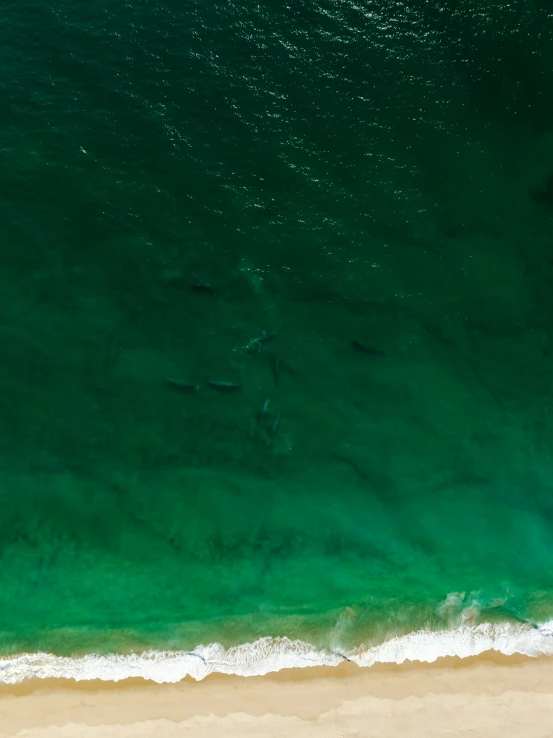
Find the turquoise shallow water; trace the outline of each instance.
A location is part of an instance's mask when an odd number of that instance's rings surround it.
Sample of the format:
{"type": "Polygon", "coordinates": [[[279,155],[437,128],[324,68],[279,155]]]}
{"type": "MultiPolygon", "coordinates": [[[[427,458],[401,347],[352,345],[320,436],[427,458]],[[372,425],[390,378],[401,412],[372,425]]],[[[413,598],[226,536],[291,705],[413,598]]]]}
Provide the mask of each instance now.
{"type": "Polygon", "coordinates": [[[415,630],[490,620],[538,623],[553,617],[553,301],[553,70],[553,17],[546,3],[382,3],[367,2],[213,3],[130,0],[125,4],[40,2],[10,5],[2,33],[0,134],[0,335],[0,646],[3,653],[45,650],[60,654],[191,647],[217,640],[227,647],[265,636],[296,637],[320,647],[345,649],[415,630]],[[207,385],[210,380],[239,383],[231,392],[207,385]],[[174,387],[168,378],[194,387],[174,387]]]}

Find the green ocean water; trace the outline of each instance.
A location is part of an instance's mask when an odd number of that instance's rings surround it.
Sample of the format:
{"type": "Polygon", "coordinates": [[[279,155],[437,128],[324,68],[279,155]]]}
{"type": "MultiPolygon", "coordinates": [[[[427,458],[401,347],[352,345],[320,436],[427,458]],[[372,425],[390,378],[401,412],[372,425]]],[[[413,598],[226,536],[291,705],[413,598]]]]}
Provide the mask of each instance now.
{"type": "Polygon", "coordinates": [[[456,624],[467,606],[475,620],[546,621],[553,614],[553,11],[547,2],[291,0],[281,2],[134,0],[122,2],[8,1],[0,29],[0,648],[3,653],[44,650],[60,654],[191,647],[218,640],[227,647],[267,635],[300,638],[318,646],[345,648],[422,628],[456,624]],[[208,385],[212,379],[241,385],[228,392],[208,385]],[[440,607],[451,592],[462,593],[453,609],[440,607]],[[199,386],[198,392],[170,385],[167,379],[199,386]],[[354,340],[375,351],[356,350],[354,340]]]}

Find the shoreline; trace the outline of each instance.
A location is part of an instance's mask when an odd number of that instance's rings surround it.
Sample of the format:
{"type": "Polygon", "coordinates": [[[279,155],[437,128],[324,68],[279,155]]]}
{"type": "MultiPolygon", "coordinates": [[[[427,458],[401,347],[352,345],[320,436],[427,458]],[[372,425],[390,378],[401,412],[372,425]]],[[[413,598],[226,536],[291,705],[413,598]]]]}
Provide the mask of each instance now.
{"type": "Polygon", "coordinates": [[[491,651],[508,656],[516,654],[534,657],[553,656],[552,622],[548,622],[538,626],[502,621],[459,626],[454,628],[437,630],[419,630],[400,636],[393,636],[376,645],[361,645],[356,648],[344,650],[336,648],[331,651],[317,648],[307,642],[283,637],[267,637],[226,649],[220,644],[200,645],[191,651],[148,651],[102,655],[91,653],[84,656],[59,656],[49,653],[17,654],[0,658],[0,684],[16,684],[32,678],[42,680],[53,678],[81,681],[101,680],[116,683],[134,677],[158,683],[178,683],[188,676],[199,682],[216,673],[244,677],[258,677],[288,669],[311,669],[317,667],[336,667],[342,663],[360,667],[373,667],[380,664],[401,664],[405,662],[431,663],[446,657],[470,658],[491,651]]]}
{"type": "Polygon", "coordinates": [[[162,685],[134,678],[117,683],[96,680],[77,682],[65,679],[29,680],[18,685],[0,685],[0,738],[16,736],[23,730],[26,738],[53,738],[57,736],[111,736],[115,738],[185,736],[326,736],[353,735],[384,736],[401,734],[419,736],[435,734],[462,735],[546,735],[547,719],[553,709],[553,658],[547,657],[504,656],[493,651],[469,658],[447,657],[432,663],[377,664],[366,669],[347,662],[335,667],[313,667],[306,669],[286,669],[259,678],[213,674],[198,683],[189,677],[177,683],[162,685]]]}

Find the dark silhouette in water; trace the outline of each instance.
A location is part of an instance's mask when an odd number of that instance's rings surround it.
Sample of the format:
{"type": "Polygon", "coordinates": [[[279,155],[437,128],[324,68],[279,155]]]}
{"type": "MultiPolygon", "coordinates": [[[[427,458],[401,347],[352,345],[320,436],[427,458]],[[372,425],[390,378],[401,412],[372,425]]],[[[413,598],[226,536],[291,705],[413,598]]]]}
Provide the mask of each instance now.
{"type": "Polygon", "coordinates": [[[276,336],[275,332],[270,333],[263,331],[260,335],[250,340],[244,347],[244,351],[250,353],[254,352],[258,352],[264,344],[274,339],[276,336]]]}
{"type": "Polygon", "coordinates": [[[357,340],[353,340],[352,343],[353,348],[362,353],[373,356],[378,357],[382,357],[386,356],[385,352],[377,349],[369,345],[363,343],[357,340]]]}
{"type": "Polygon", "coordinates": [[[267,398],[263,405],[258,412],[257,419],[258,432],[266,444],[271,444],[279,429],[281,416],[280,413],[274,413],[269,409],[270,403],[270,398],[267,398]]]}
{"type": "Polygon", "coordinates": [[[197,394],[201,386],[195,384],[169,378],[166,378],[165,381],[166,384],[174,389],[186,394],[197,394]]]}
{"type": "Polygon", "coordinates": [[[214,295],[216,294],[216,290],[213,285],[199,281],[193,284],[192,283],[192,288],[196,293],[203,294],[209,294],[214,295]]]}
{"type": "Polygon", "coordinates": [[[217,391],[226,392],[237,391],[241,389],[241,384],[222,380],[208,380],[208,385],[213,388],[219,390],[217,391]]]}
{"type": "Polygon", "coordinates": [[[267,416],[270,415],[269,407],[270,401],[268,397],[259,411],[257,416],[257,420],[258,424],[262,423],[267,416]]]}

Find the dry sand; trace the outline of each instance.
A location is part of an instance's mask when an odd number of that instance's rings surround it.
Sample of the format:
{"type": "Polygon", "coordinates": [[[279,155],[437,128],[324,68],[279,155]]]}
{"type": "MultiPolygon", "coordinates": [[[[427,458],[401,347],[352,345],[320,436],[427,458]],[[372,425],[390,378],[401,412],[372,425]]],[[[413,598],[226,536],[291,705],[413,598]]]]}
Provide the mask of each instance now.
{"type": "Polygon", "coordinates": [[[339,667],[286,670],[266,677],[250,678],[213,675],[200,682],[185,680],[177,684],[160,685],[132,679],[118,684],[97,682],[72,682],[64,680],[30,681],[14,687],[0,686],[0,738],[17,735],[32,738],[195,738],[302,737],[317,736],[323,738],[420,736],[530,738],[553,737],[553,658],[498,657],[489,653],[472,659],[443,659],[432,665],[411,663],[400,666],[379,665],[363,669],[347,663],[339,667]]]}

